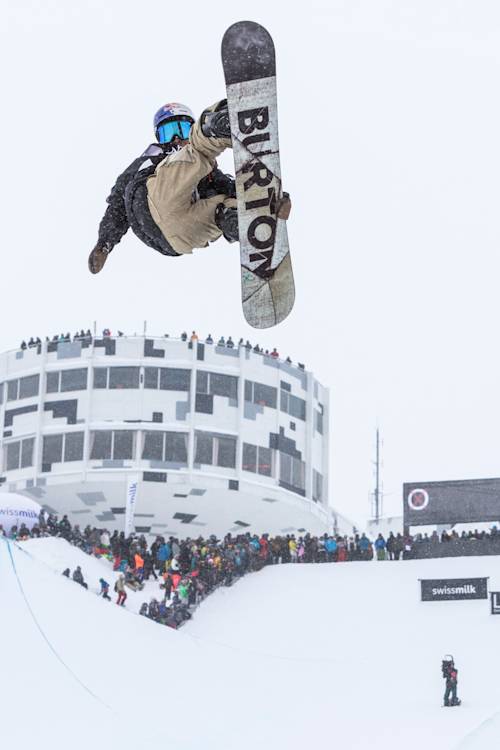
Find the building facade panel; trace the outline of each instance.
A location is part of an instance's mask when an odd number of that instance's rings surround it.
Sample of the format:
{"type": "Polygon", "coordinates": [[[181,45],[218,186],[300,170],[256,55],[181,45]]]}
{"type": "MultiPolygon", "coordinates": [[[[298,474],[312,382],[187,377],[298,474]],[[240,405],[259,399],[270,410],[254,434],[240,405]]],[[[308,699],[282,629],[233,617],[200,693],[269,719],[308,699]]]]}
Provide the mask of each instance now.
{"type": "Polygon", "coordinates": [[[50,510],[69,514],[73,522],[101,524],[106,521],[109,528],[123,528],[128,484],[138,480],[135,514],[135,528],[163,529],[192,536],[198,528],[218,534],[236,530],[281,531],[288,529],[327,530],[331,518],[328,493],[329,435],[328,390],[301,368],[241,347],[232,348],[165,337],[122,337],[66,342],[46,342],[37,347],[0,354],[0,415],[2,422],[0,487],[34,495],[50,510]]]}

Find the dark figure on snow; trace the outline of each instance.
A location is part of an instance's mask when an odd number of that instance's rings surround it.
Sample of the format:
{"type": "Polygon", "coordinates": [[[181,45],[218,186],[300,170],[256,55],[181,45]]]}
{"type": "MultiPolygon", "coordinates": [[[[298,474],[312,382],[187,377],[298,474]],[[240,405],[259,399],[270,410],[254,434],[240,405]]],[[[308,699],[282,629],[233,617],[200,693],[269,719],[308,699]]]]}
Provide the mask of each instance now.
{"type": "Polygon", "coordinates": [[[77,566],[72,576],[73,580],[86,589],[88,588],[88,585],[84,580],[82,572],[80,566],[77,566]]]}
{"type": "Polygon", "coordinates": [[[443,658],[442,665],[442,671],[443,677],[446,681],[446,687],[444,697],[444,706],[458,706],[462,702],[458,699],[457,694],[458,671],[455,666],[453,658],[451,655],[447,655],[443,658]]]}

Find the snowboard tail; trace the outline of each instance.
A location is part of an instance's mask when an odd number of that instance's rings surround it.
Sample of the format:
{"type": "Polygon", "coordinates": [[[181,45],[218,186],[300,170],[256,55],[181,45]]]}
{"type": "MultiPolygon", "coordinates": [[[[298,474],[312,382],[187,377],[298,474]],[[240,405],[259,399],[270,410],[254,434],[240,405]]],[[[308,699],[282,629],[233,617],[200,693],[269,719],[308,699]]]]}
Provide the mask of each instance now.
{"type": "Polygon", "coordinates": [[[263,27],[253,22],[238,22],[227,30],[222,43],[222,57],[226,82],[235,167],[241,263],[242,302],[244,314],[249,324],[257,328],[268,328],[284,320],[293,307],[295,294],[286,223],[277,216],[280,201],[283,195],[279,151],[274,44],[270,35],[263,27]]]}

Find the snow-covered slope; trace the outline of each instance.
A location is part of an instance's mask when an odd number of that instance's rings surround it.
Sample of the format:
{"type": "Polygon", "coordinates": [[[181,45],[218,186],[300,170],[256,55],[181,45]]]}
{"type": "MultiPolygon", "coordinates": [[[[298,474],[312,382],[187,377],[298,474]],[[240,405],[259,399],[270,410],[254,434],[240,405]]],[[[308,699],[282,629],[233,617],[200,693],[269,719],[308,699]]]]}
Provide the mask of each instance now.
{"type": "MultiPolygon", "coordinates": [[[[490,617],[487,601],[420,603],[418,578],[490,576],[490,588],[500,589],[500,559],[472,558],[394,563],[282,566],[268,568],[212,595],[197,611],[192,621],[176,632],[116,607],[61,576],[61,569],[80,564],[92,590],[101,575],[113,582],[109,564],[89,557],[58,539],[30,541],[20,548],[0,542],[0,603],[3,652],[0,686],[0,707],[9,720],[2,723],[2,738],[27,748],[49,749],[88,748],[89,737],[100,737],[99,744],[126,750],[154,742],[168,743],[169,747],[228,750],[273,749],[279,745],[291,750],[328,744],[352,750],[400,745],[406,749],[491,748],[500,737],[496,713],[500,708],[499,653],[500,617],[490,617]],[[453,653],[460,671],[459,693],[464,704],[458,709],[442,709],[443,681],[439,673],[442,654],[453,653]]],[[[134,611],[145,597],[144,592],[126,602],[134,611]]]]}

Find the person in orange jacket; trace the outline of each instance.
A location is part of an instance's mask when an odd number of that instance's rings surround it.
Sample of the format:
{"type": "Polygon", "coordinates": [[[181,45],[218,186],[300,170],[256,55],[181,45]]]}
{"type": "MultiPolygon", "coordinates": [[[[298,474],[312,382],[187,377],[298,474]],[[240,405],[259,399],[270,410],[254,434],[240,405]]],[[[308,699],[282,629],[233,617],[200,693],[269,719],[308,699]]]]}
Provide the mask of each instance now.
{"type": "Polygon", "coordinates": [[[136,577],[142,582],[144,574],[144,560],[137,551],[134,556],[135,571],[134,572],[136,577]]]}

